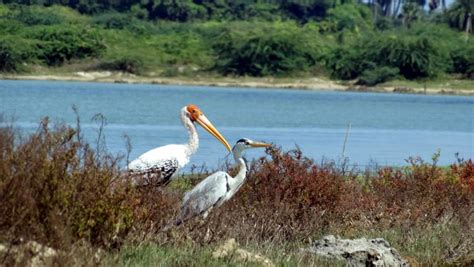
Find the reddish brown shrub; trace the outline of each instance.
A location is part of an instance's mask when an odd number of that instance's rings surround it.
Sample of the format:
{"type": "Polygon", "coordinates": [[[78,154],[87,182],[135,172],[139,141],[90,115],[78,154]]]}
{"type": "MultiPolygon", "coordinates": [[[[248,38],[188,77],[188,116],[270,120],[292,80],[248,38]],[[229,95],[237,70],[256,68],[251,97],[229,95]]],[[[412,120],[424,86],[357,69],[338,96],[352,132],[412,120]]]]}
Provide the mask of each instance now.
{"type": "Polygon", "coordinates": [[[474,208],[473,191],[465,188],[461,182],[452,182],[465,176],[466,168],[470,168],[470,162],[461,162],[452,167],[456,172],[443,169],[436,165],[436,160],[432,163],[426,163],[418,159],[409,159],[410,166],[401,168],[384,167],[375,171],[367,171],[363,182],[363,173],[357,170],[347,170],[344,165],[338,166],[334,163],[315,164],[312,160],[304,157],[299,150],[284,152],[273,148],[266,151],[271,158],[262,158],[252,163],[248,178],[245,184],[232,200],[212,212],[205,225],[212,231],[212,235],[205,231],[195,231],[200,228],[198,224],[189,223],[185,231],[199,242],[208,242],[218,239],[232,237],[238,238],[243,242],[249,241],[264,242],[285,242],[289,240],[304,240],[317,234],[331,231],[350,232],[355,229],[387,229],[393,227],[409,229],[414,226],[431,225],[442,222],[446,217],[464,220],[464,224],[468,225],[469,212],[474,208]]]}
{"type": "Polygon", "coordinates": [[[119,236],[126,234],[132,225],[133,219],[133,209],[125,200],[129,195],[131,189],[124,183],[118,183],[114,191],[110,190],[110,184],[121,179],[121,174],[118,164],[118,159],[107,154],[99,154],[83,143],[77,130],[66,126],[59,126],[53,129],[49,128],[49,122],[45,118],[35,133],[24,139],[19,138],[10,127],[0,128],[0,204],[0,213],[6,216],[0,216],[0,238],[4,241],[15,242],[15,240],[34,240],[55,247],[59,247],[76,240],[83,238],[94,244],[109,245],[119,236]]]}
{"type": "MultiPolygon", "coordinates": [[[[82,240],[97,246],[114,247],[120,245],[125,239],[132,242],[152,239],[157,242],[178,244],[192,241],[203,244],[231,237],[237,238],[243,245],[247,242],[261,243],[270,242],[274,244],[306,240],[325,233],[349,233],[356,230],[385,229],[392,227],[409,229],[414,226],[432,225],[456,218],[468,232],[474,208],[473,167],[472,160],[461,160],[447,169],[436,166],[436,157],[433,163],[426,163],[418,159],[409,159],[410,166],[399,168],[386,167],[364,172],[331,162],[317,164],[302,155],[298,149],[287,152],[274,148],[267,149],[268,157],[259,159],[251,163],[247,181],[233,199],[213,211],[205,221],[191,220],[183,226],[168,232],[162,230],[177,216],[182,192],[177,183],[164,188],[131,186],[128,175],[119,168],[120,158],[111,155],[100,149],[93,150],[80,138],[80,128],[61,126],[51,129],[46,119],[40,125],[36,132],[24,139],[19,138],[12,127],[0,127],[0,213],[6,216],[0,216],[0,242],[14,243],[19,240],[33,240],[57,248],[82,240]]],[[[236,174],[236,168],[230,168],[229,173],[236,174]]]]}
{"type": "Polygon", "coordinates": [[[452,171],[448,171],[436,166],[436,160],[432,163],[426,163],[419,159],[409,158],[410,166],[402,169],[382,168],[373,179],[371,186],[371,192],[375,195],[380,206],[380,211],[385,220],[389,221],[391,225],[401,225],[412,226],[419,223],[434,223],[440,220],[444,216],[448,214],[461,218],[473,207],[473,203],[474,197],[472,188],[467,188],[463,182],[467,176],[470,166],[469,161],[465,162],[461,161],[457,164],[451,166],[452,171]]]}
{"type": "Polygon", "coordinates": [[[311,160],[303,156],[300,150],[295,150],[283,153],[278,149],[272,148],[267,150],[270,159],[262,158],[252,163],[247,180],[235,197],[218,210],[213,211],[208,227],[214,230],[216,238],[234,237],[261,242],[283,242],[289,240],[302,240],[330,227],[334,221],[339,222],[344,221],[348,214],[355,214],[360,205],[366,206],[373,204],[364,200],[357,201],[362,192],[362,187],[354,181],[357,173],[340,168],[333,163],[317,165],[311,160]]]}
{"type": "Polygon", "coordinates": [[[456,164],[451,165],[451,169],[454,176],[459,177],[459,182],[464,186],[468,187],[470,191],[471,190],[474,190],[474,164],[470,158],[469,160],[465,161],[461,160],[456,164]]]}

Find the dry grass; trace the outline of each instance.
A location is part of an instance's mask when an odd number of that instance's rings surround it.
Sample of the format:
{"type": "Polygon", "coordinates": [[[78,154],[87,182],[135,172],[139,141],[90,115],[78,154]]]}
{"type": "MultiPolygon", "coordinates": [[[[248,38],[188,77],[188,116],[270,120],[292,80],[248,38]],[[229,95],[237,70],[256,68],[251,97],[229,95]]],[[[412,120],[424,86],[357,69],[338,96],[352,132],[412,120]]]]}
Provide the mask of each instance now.
{"type": "MultiPolygon", "coordinates": [[[[275,148],[267,149],[268,157],[252,161],[248,180],[232,200],[212,212],[206,221],[195,219],[182,226],[166,232],[162,230],[177,214],[185,183],[178,181],[166,188],[135,188],[129,183],[127,174],[119,167],[124,158],[108,154],[100,145],[101,135],[95,150],[81,138],[80,127],[59,126],[51,127],[45,118],[34,134],[22,138],[11,125],[0,127],[0,213],[7,216],[0,216],[0,243],[17,244],[31,239],[62,251],[57,260],[59,264],[78,263],[84,255],[91,255],[82,264],[93,265],[105,257],[96,254],[98,247],[105,250],[106,263],[134,264],[133,259],[156,260],[165,251],[177,256],[165,259],[167,264],[174,265],[195,258],[204,264],[219,264],[223,262],[201,259],[208,257],[210,249],[228,238],[236,238],[241,245],[256,251],[263,251],[278,262],[290,257],[295,264],[315,261],[292,253],[312,240],[329,233],[351,237],[368,235],[385,237],[405,255],[420,263],[440,264],[453,257],[459,263],[467,265],[472,263],[472,248],[464,252],[458,250],[473,240],[472,225],[474,218],[474,165],[471,159],[459,161],[446,169],[436,166],[436,155],[430,164],[418,159],[409,159],[409,166],[401,168],[383,168],[372,170],[349,169],[347,165],[330,162],[318,164],[303,156],[299,150],[283,152],[275,148]],[[191,254],[181,253],[180,248],[192,249],[191,254]]],[[[13,264],[12,256],[3,258],[2,264],[13,264]]],[[[199,174],[192,178],[191,185],[205,175],[199,174]]]]}

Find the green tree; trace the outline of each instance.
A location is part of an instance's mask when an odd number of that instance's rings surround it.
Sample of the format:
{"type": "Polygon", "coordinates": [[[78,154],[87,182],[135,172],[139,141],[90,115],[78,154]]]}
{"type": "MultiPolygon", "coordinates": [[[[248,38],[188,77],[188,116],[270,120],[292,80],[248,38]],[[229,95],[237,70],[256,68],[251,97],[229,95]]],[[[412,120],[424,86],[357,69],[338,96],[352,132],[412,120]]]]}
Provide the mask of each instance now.
{"type": "Polygon", "coordinates": [[[154,2],[152,9],[150,12],[150,18],[155,19],[163,19],[175,21],[179,21],[183,22],[198,19],[207,19],[207,10],[201,5],[196,4],[190,0],[161,0],[154,2]]]}
{"type": "Polygon", "coordinates": [[[450,26],[472,33],[472,26],[474,23],[474,18],[473,14],[474,6],[474,1],[470,0],[456,0],[447,11],[445,15],[450,26]]]}
{"type": "Polygon", "coordinates": [[[404,25],[408,28],[410,28],[413,23],[420,20],[423,16],[423,12],[422,8],[418,4],[411,2],[404,4],[402,11],[402,17],[403,25],[404,25]]]}

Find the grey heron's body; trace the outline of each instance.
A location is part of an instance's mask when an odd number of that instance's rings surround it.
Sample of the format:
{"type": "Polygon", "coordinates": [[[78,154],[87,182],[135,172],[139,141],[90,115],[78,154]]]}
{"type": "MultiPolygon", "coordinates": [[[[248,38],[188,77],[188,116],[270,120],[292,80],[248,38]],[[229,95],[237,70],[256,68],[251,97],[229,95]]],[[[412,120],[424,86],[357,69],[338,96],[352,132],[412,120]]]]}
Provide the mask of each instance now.
{"type": "Polygon", "coordinates": [[[239,166],[239,173],[234,177],[230,176],[228,173],[221,171],[215,173],[207,177],[192,189],[185,194],[181,208],[181,214],[180,219],[175,223],[178,225],[196,216],[201,215],[205,218],[212,209],[220,206],[231,198],[238,191],[245,181],[248,168],[242,154],[245,149],[253,147],[266,147],[271,146],[268,144],[255,142],[248,139],[240,139],[232,149],[234,159],[239,166]]]}

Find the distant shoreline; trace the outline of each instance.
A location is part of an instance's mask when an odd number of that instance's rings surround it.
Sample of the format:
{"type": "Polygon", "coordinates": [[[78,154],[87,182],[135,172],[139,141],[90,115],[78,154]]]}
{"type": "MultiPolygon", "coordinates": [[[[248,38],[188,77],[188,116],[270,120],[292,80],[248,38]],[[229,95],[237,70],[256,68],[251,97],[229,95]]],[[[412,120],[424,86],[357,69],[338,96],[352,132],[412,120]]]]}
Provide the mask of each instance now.
{"type": "Polygon", "coordinates": [[[437,95],[451,95],[474,96],[474,89],[434,88],[431,87],[421,88],[399,85],[381,86],[370,87],[364,86],[354,86],[347,84],[343,84],[336,81],[313,77],[307,78],[270,78],[264,77],[260,78],[248,77],[211,77],[207,76],[185,77],[155,77],[139,76],[131,74],[118,72],[103,71],[101,72],[79,72],[63,74],[46,74],[30,75],[8,74],[0,74],[0,79],[11,80],[28,80],[61,81],[96,82],[114,83],[147,84],[179,85],[200,86],[231,87],[264,88],[287,89],[294,89],[320,91],[339,91],[362,92],[399,93],[437,95]]]}

